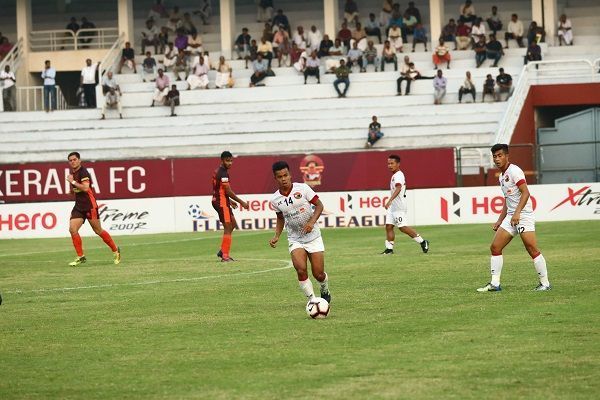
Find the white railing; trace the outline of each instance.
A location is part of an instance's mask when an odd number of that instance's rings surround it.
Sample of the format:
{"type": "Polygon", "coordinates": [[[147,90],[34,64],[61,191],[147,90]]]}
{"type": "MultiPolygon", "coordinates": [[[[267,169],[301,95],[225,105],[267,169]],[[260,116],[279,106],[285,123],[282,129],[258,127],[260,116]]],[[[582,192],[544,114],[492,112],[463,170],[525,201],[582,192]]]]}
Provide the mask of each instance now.
{"type": "MultiPolygon", "coordinates": [[[[113,44],[103,58],[100,63],[97,70],[98,76],[98,84],[96,87],[96,99],[103,99],[102,88],[102,78],[104,74],[112,69],[120,58],[125,42],[125,36],[123,32],[113,44]]],[[[100,101],[98,101],[98,107],[100,107],[100,101]]]]}
{"type": "MultiPolygon", "coordinates": [[[[17,103],[20,111],[37,111],[44,110],[44,103],[43,99],[44,95],[43,91],[45,86],[30,86],[28,87],[17,87],[17,103]]],[[[56,90],[56,109],[61,110],[67,109],[67,103],[59,86],[55,86],[56,90]]]]}
{"type": "Polygon", "coordinates": [[[23,49],[22,39],[21,37],[0,63],[0,71],[4,70],[6,65],[10,65],[12,73],[16,71],[19,66],[22,59],[23,49]]]}
{"type": "Polygon", "coordinates": [[[91,49],[102,49],[109,48],[119,36],[118,32],[118,28],[101,28],[81,29],[76,32],[69,30],[55,30],[33,31],[30,34],[30,48],[32,52],[47,51],[91,49]]]}
{"type": "Polygon", "coordinates": [[[492,143],[510,143],[511,138],[519,118],[524,103],[527,97],[530,85],[586,83],[600,82],[600,77],[598,70],[600,63],[600,58],[593,62],[583,59],[576,59],[574,60],[561,60],[532,62],[524,66],[514,87],[513,92],[508,100],[508,104],[503,116],[499,123],[494,139],[492,143]]]}

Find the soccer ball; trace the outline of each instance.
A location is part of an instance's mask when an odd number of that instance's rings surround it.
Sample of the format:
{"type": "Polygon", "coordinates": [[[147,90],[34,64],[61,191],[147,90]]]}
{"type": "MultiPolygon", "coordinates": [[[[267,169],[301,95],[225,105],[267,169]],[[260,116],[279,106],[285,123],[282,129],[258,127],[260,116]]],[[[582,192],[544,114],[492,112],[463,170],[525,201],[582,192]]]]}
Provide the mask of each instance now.
{"type": "Polygon", "coordinates": [[[199,205],[195,204],[193,204],[188,207],[188,214],[193,218],[191,219],[197,220],[202,219],[202,211],[199,205]]]}
{"type": "Polygon", "coordinates": [[[307,303],[306,307],[306,311],[309,316],[314,319],[319,319],[326,318],[329,313],[330,309],[329,303],[324,299],[319,297],[315,297],[307,303]]]}

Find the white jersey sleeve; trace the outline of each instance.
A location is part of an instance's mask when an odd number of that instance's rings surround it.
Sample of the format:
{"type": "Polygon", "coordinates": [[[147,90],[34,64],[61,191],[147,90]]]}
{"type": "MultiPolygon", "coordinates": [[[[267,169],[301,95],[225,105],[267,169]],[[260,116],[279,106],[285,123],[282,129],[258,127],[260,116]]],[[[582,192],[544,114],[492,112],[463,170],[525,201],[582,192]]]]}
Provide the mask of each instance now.
{"type": "MultiPolygon", "coordinates": [[[[505,198],[507,209],[507,214],[513,215],[521,199],[521,193],[518,187],[527,182],[523,170],[514,164],[510,164],[504,173],[500,177],[500,183],[503,194],[505,198]]],[[[530,198],[522,210],[523,213],[532,213],[533,210],[530,198]]]]}
{"type": "Polygon", "coordinates": [[[389,209],[393,212],[402,211],[406,211],[406,203],[405,199],[406,193],[406,184],[405,177],[402,171],[397,171],[392,177],[390,183],[390,196],[392,195],[398,186],[400,186],[401,190],[399,194],[392,202],[389,209]]]}

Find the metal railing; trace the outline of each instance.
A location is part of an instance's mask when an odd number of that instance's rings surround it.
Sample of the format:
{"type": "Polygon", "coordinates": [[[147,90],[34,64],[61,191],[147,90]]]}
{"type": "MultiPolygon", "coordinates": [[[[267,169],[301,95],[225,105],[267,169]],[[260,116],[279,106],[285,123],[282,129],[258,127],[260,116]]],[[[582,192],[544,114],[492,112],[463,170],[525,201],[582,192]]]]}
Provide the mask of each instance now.
{"type": "MultiPolygon", "coordinates": [[[[20,111],[39,111],[44,110],[44,103],[43,101],[44,95],[43,91],[45,86],[30,86],[28,87],[17,87],[17,101],[20,111]]],[[[57,103],[56,108],[58,110],[64,110],[68,108],[66,100],[59,86],[56,85],[56,99],[57,103]]]]}
{"type": "Polygon", "coordinates": [[[98,84],[96,87],[96,98],[101,100],[102,96],[102,78],[105,73],[113,69],[118,59],[120,59],[121,53],[125,43],[124,34],[122,33],[115,41],[108,51],[105,55],[97,69],[98,79],[98,84]]]}
{"type": "Polygon", "coordinates": [[[94,49],[102,49],[109,48],[119,37],[118,28],[101,28],[81,29],[76,32],[69,30],[55,30],[33,31],[30,34],[30,48],[32,52],[67,50],[94,49]]]}

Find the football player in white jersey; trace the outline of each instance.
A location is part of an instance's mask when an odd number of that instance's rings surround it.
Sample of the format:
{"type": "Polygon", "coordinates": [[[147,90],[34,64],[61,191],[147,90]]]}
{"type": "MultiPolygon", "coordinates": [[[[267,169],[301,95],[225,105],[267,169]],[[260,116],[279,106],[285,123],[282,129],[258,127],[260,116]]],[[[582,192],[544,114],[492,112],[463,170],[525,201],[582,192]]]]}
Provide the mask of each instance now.
{"type": "Polygon", "coordinates": [[[309,302],[315,297],[312,283],[308,276],[307,269],[307,259],[310,260],[312,274],[320,286],[320,296],[330,303],[331,297],[328,285],[328,276],[324,269],[324,246],[317,222],[324,208],[322,202],[309,185],[302,183],[293,183],[288,164],[283,161],[278,161],[272,165],[273,173],[279,189],[271,198],[271,204],[277,215],[277,223],[274,236],[269,242],[270,246],[275,248],[285,225],[287,232],[289,250],[293,265],[296,270],[300,287],[309,302]]]}
{"type": "Polygon", "coordinates": [[[421,237],[415,230],[407,225],[407,205],[405,200],[406,194],[406,185],[404,173],[400,169],[400,157],[397,155],[390,155],[387,160],[388,169],[393,173],[390,183],[390,197],[383,207],[387,210],[385,225],[386,233],[385,250],[380,254],[393,254],[393,250],[395,237],[394,226],[398,227],[400,231],[404,233],[410,237],[421,246],[423,252],[427,253],[429,249],[429,242],[421,237]]]}
{"type": "Polygon", "coordinates": [[[509,148],[507,144],[495,144],[491,149],[494,163],[501,171],[499,181],[505,200],[503,209],[498,219],[492,228],[496,232],[490,248],[491,252],[491,282],[483,287],[476,289],[480,292],[501,291],[500,280],[503,264],[502,251],[517,233],[519,234],[526,249],[533,260],[534,266],[538,274],[540,283],[534,290],[541,291],[551,290],[551,286],[548,279],[546,261],[537,246],[535,231],[535,220],[529,192],[523,171],[517,165],[509,163],[509,148]]]}

